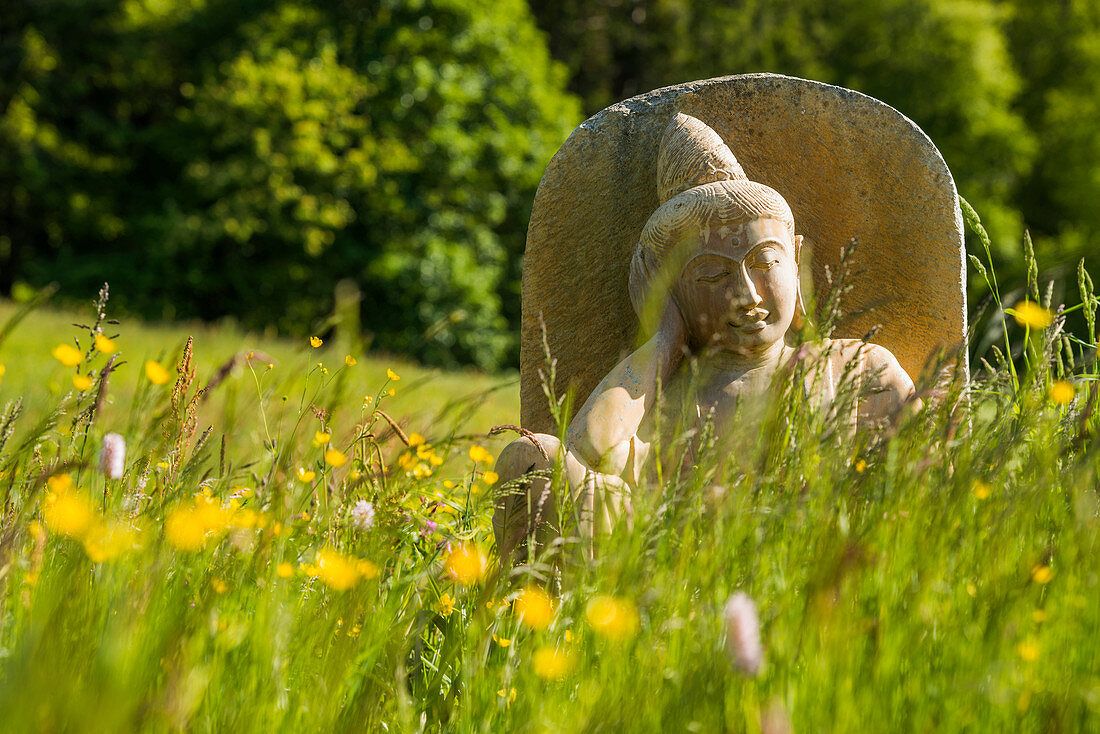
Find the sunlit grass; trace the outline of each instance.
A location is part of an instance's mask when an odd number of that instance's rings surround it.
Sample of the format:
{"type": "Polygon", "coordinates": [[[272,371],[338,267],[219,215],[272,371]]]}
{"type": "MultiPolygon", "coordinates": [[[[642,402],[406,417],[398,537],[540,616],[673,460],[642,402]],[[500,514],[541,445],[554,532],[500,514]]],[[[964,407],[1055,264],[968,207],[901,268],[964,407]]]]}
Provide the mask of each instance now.
{"type": "MultiPolygon", "coordinates": [[[[802,407],[797,389],[784,395],[738,455],[703,446],[690,472],[669,471],[637,493],[635,523],[601,539],[593,562],[568,543],[509,573],[500,573],[489,523],[500,484],[492,459],[504,439],[486,432],[516,416],[515,385],[478,374],[439,374],[394,360],[348,354],[329,340],[290,342],[211,328],[109,327],[101,350],[70,324],[79,314],[37,311],[1,344],[0,423],[0,729],[7,731],[788,731],[1083,731],[1100,721],[1100,529],[1093,382],[1057,367],[1056,350],[1076,350],[1080,372],[1092,354],[1058,333],[1059,314],[1037,304],[1016,352],[1024,371],[997,364],[967,388],[957,382],[887,436],[857,443],[802,407]],[[128,448],[120,478],[100,451],[106,433],[124,436],[128,448]],[[101,409],[93,412],[103,367],[119,360],[101,409]],[[241,355],[204,402],[201,393],[233,355],[241,355]],[[79,363],[54,349],[80,335],[79,363]],[[80,391],[72,375],[89,375],[94,384],[80,391]]],[[[0,324],[12,309],[0,303],[0,324]]]]}

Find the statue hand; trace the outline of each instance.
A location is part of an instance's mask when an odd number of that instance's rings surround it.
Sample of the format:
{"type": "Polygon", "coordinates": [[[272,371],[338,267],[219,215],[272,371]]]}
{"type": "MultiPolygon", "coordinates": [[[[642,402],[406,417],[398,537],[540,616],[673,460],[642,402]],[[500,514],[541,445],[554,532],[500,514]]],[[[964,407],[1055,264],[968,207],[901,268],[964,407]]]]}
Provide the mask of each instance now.
{"type": "Polygon", "coordinates": [[[674,298],[669,297],[653,340],[654,341],[657,372],[662,382],[667,382],[678,368],[688,351],[687,326],[679,307],[674,298]]]}

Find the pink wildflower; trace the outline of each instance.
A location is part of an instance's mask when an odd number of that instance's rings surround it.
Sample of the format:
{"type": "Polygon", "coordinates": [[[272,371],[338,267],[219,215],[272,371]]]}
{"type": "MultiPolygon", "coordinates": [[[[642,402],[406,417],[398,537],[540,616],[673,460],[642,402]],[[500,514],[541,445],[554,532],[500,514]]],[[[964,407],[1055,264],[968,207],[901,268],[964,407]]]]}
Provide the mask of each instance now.
{"type": "Polygon", "coordinates": [[[754,602],[744,592],[737,592],[729,598],[725,607],[724,614],[727,642],[727,651],[736,667],[748,675],[756,675],[763,661],[763,650],[761,645],[759,620],[754,602]]]}
{"type": "Polygon", "coordinates": [[[99,465],[102,472],[112,479],[118,479],[123,477],[126,447],[124,438],[118,433],[108,433],[103,438],[102,448],[99,457],[99,465]]]}

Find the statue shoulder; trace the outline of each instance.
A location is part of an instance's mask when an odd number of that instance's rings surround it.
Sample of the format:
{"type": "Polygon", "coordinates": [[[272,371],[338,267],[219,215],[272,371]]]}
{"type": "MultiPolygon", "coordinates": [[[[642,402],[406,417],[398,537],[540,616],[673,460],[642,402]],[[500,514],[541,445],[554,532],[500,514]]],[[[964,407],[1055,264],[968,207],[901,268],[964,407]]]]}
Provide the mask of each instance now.
{"type": "Polygon", "coordinates": [[[900,364],[894,354],[887,347],[855,339],[826,340],[825,348],[830,356],[830,361],[843,372],[853,361],[857,361],[857,371],[863,384],[873,392],[868,402],[874,403],[875,412],[885,412],[896,409],[911,398],[915,392],[913,380],[900,364]]]}

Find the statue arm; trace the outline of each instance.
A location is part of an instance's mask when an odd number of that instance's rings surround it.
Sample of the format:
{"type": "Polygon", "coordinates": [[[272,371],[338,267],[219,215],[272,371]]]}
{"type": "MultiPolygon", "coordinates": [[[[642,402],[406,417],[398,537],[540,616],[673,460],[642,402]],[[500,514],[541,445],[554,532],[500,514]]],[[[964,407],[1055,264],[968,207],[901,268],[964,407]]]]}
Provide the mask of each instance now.
{"type": "Polygon", "coordinates": [[[595,388],[571,422],[567,434],[568,450],[585,465],[600,473],[622,477],[632,483],[637,481],[637,473],[649,446],[636,436],[644,418],[655,402],[658,381],[667,382],[679,365],[684,353],[685,328],[677,306],[671,300],[656,335],[614,367],[595,388]]]}

